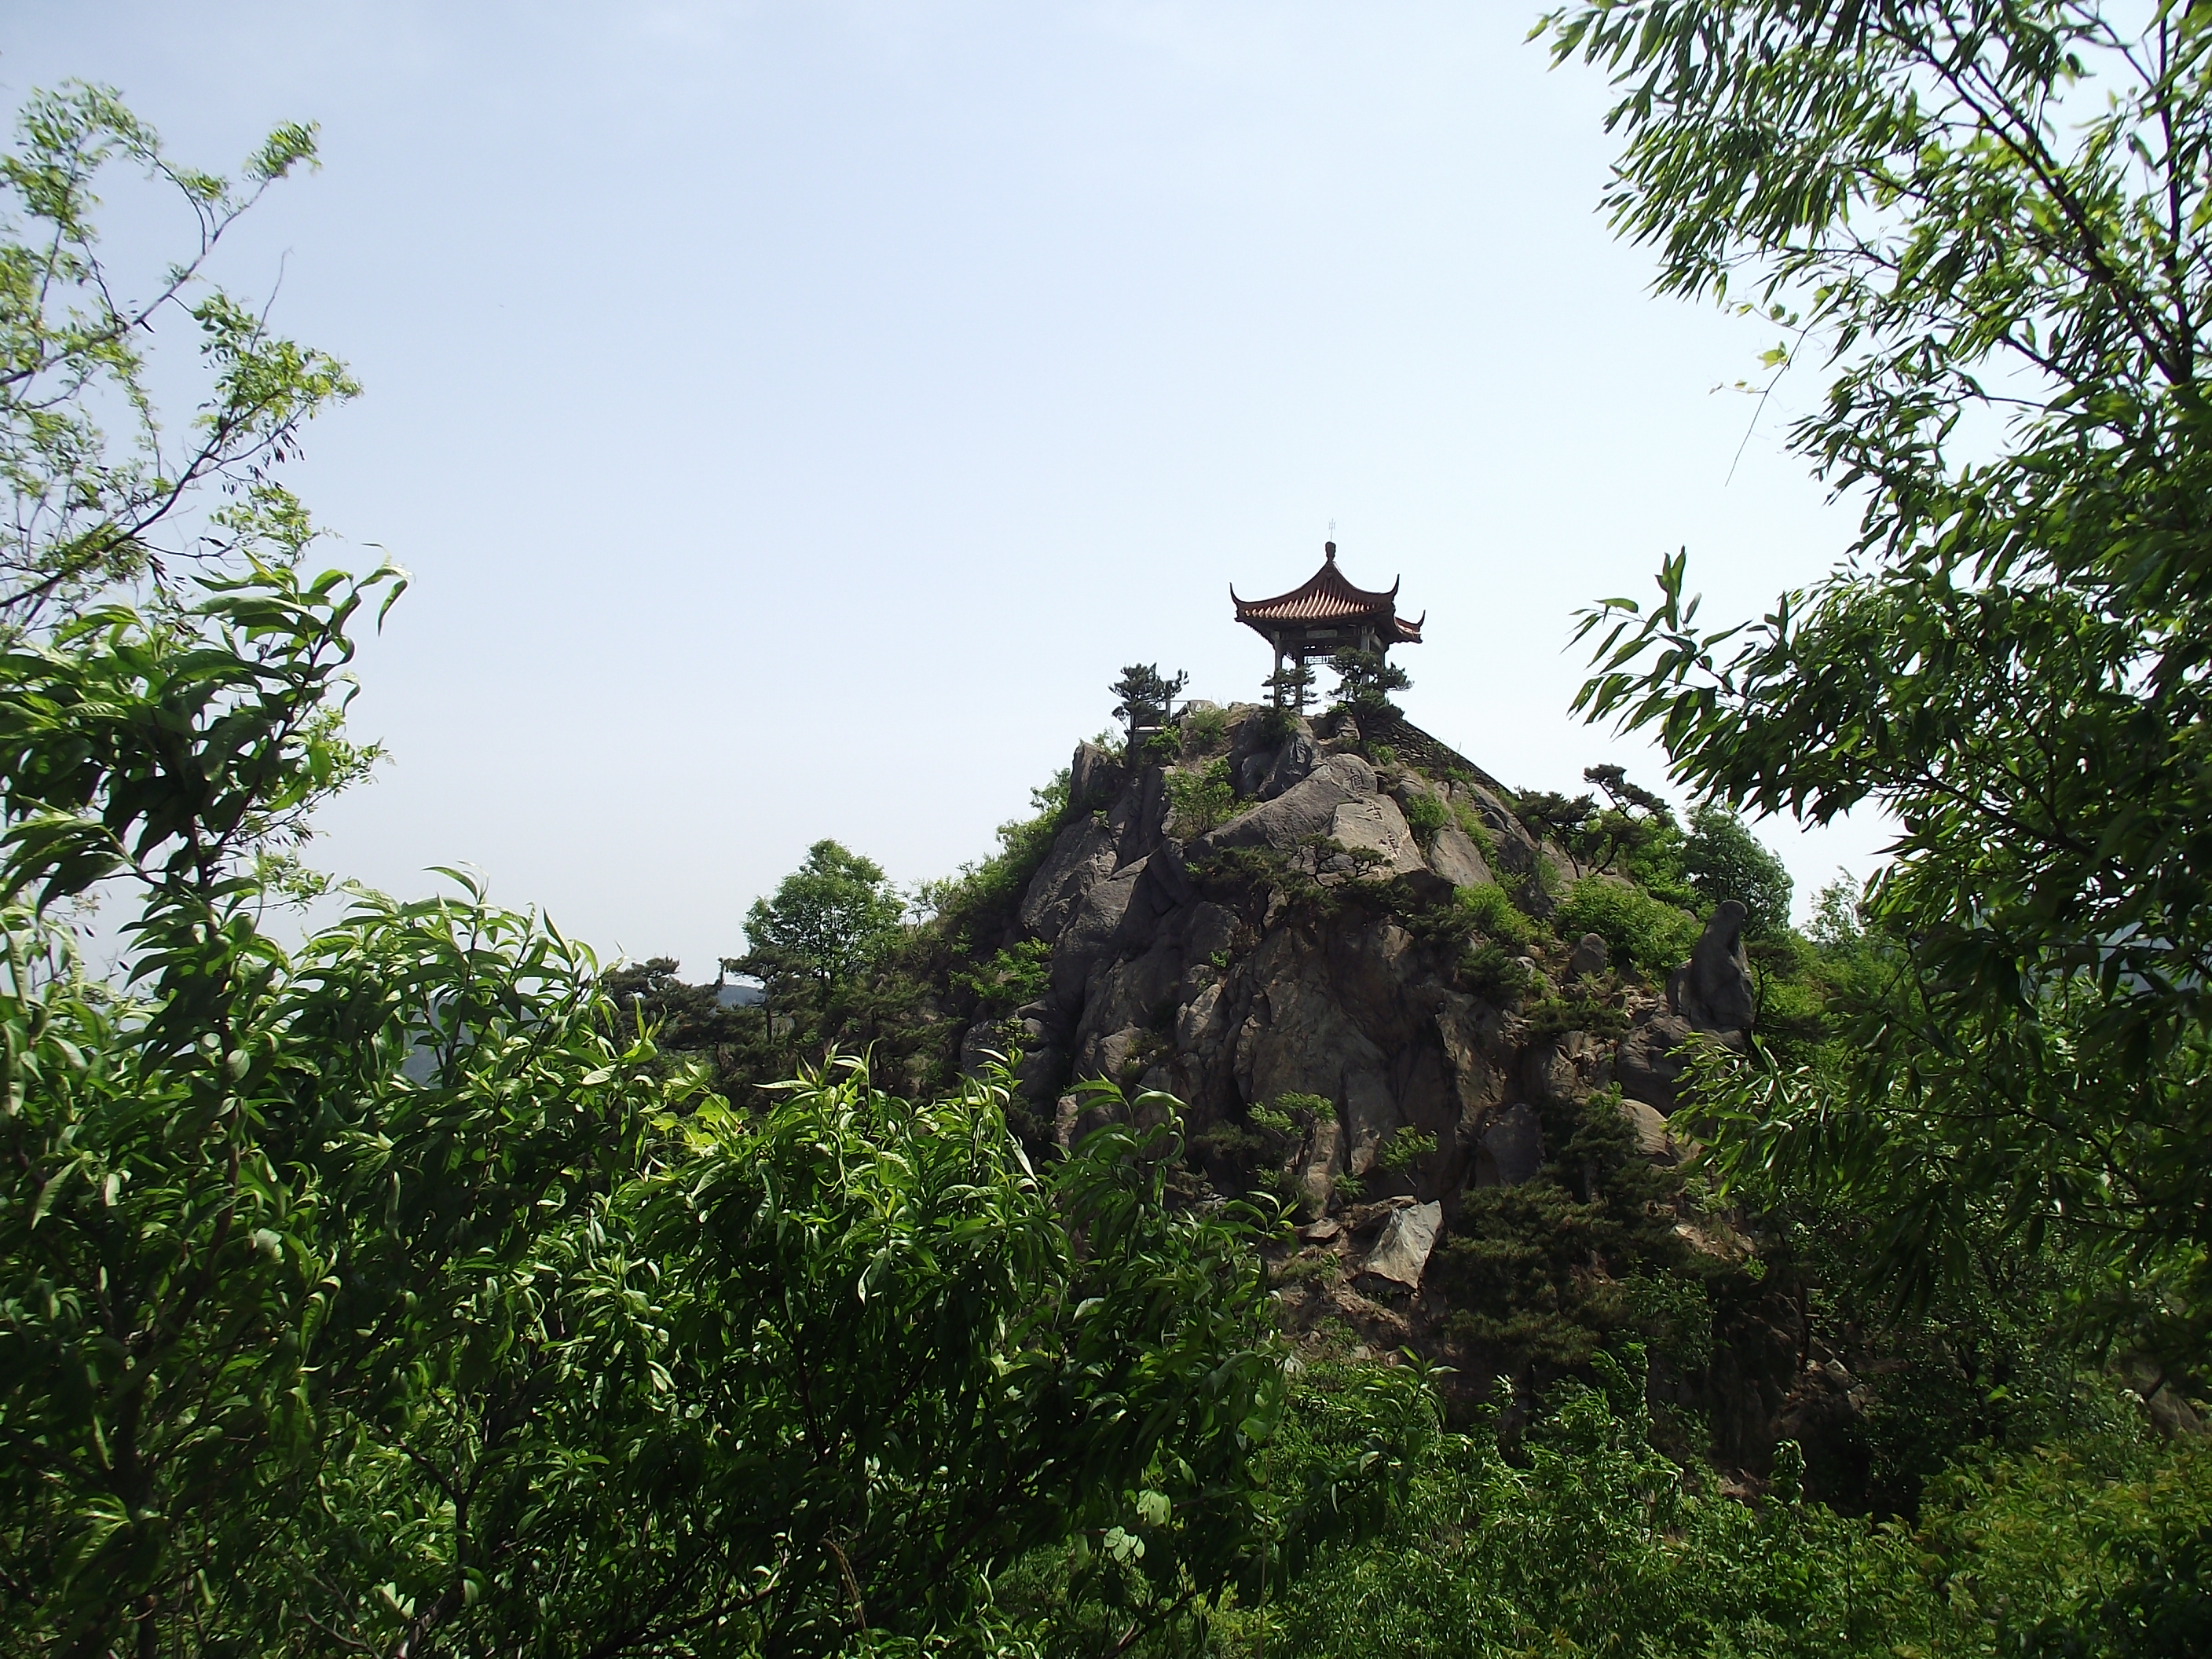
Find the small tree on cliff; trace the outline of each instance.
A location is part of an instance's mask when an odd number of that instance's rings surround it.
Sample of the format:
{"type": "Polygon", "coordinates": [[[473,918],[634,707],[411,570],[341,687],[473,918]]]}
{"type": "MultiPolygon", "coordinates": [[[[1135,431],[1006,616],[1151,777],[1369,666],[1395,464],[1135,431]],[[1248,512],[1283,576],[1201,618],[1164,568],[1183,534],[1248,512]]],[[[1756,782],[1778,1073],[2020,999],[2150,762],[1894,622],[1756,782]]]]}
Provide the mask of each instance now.
{"type": "Polygon", "coordinates": [[[1161,727],[1166,724],[1174,700],[1188,683],[1188,673],[1180,672],[1170,680],[1161,675],[1156,664],[1125,665],[1120,678],[1108,689],[1118,699],[1113,711],[1115,717],[1125,721],[1133,745],[1138,731],[1161,727]]]}
{"type": "Polygon", "coordinates": [[[1339,703],[1356,713],[1399,712],[1390,699],[1390,693],[1407,689],[1413,682],[1404,670],[1389,662],[1385,653],[1378,650],[1352,649],[1338,653],[1330,660],[1330,665],[1339,677],[1337,696],[1339,703]]]}

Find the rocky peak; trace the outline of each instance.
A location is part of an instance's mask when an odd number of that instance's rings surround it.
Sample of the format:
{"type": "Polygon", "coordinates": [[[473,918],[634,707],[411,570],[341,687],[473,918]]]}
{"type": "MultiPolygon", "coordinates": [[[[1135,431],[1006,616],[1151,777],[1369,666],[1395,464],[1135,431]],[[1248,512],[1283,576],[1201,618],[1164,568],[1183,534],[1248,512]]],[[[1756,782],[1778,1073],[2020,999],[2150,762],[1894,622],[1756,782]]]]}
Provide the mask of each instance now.
{"type": "Polygon", "coordinates": [[[1198,725],[1184,712],[1182,750],[1169,757],[1120,759],[1085,743],[1070,765],[1070,812],[1019,902],[1018,929],[1050,947],[1048,990],[1018,1012],[1013,1031],[971,1031],[967,1051],[1019,1046],[1021,1085],[1044,1121],[1070,1080],[1096,1075],[1182,1098],[1199,1157],[1223,1188],[1278,1181],[1316,1218],[1352,1198],[1398,1195],[1454,1212],[1470,1187],[1524,1182],[1545,1163],[1540,1109],[1618,1086],[1640,1144],[1655,1160],[1677,1156],[1664,1120],[1677,1106],[1684,1049],[1694,1031],[1738,1040],[1754,1013],[1740,906],[1724,903],[1661,996],[1625,983],[1608,991],[1607,1036],[1559,1029],[1553,985],[1614,985],[1603,939],[1551,939],[1541,924],[1579,869],[1521,820],[1502,786],[1427,734],[1389,716],[1391,739],[1244,704],[1198,725]],[[1504,947],[1479,921],[1486,914],[1495,933],[1525,936],[1503,976],[1468,973],[1469,961],[1498,960],[1504,947]],[[1498,921],[1501,898],[1527,927],[1498,921]]]}

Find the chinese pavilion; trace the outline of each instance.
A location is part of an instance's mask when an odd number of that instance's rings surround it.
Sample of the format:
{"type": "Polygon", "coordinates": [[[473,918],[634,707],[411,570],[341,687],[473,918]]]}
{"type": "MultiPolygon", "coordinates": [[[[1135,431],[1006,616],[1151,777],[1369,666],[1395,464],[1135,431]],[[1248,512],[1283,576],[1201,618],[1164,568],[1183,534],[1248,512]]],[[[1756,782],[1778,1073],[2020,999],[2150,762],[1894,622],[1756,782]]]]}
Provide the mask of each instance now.
{"type": "Polygon", "coordinates": [[[1385,653],[1393,644],[1420,644],[1425,617],[1410,622],[1396,615],[1397,580],[1388,592],[1372,592],[1352,586],[1336,564],[1336,544],[1326,542],[1324,563],[1310,579],[1295,589],[1270,599],[1246,601],[1230,590],[1237,619],[1265,636],[1274,648],[1276,673],[1271,680],[1278,706],[1284,704],[1285,688],[1293,691],[1295,705],[1303,709],[1306,698],[1305,665],[1309,659],[1327,659],[1348,649],[1385,653]],[[1285,662],[1293,664],[1296,672],[1285,675],[1285,662]]]}

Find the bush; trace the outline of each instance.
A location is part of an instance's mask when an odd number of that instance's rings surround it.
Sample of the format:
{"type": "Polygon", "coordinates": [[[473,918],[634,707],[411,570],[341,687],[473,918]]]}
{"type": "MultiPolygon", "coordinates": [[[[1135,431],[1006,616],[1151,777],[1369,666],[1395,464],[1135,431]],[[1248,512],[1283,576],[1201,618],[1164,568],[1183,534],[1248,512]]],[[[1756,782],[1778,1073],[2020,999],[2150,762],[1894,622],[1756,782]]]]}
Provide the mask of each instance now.
{"type": "Polygon", "coordinates": [[[1222,748],[1227,740],[1227,718],[1224,711],[1217,707],[1186,710],[1181,723],[1182,753],[1194,757],[1207,756],[1222,748]]]}
{"type": "Polygon", "coordinates": [[[1041,996],[1049,981],[1050,946],[1040,939],[1024,939],[997,951],[989,960],[973,969],[952,970],[951,981],[975,994],[980,1006],[1013,1010],[1041,996]]]}
{"type": "Polygon", "coordinates": [[[1534,927],[1528,918],[1514,905],[1509,894],[1495,884],[1460,889],[1455,897],[1456,908],[1468,928],[1515,953],[1525,951],[1534,938],[1534,927]]]}
{"type": "Polygon", "coordinates": [[[1377,1150],[1376,1162],[1379,1166],[1392,1170],[1403,1170],[1435,1154],[1439,1145],[1436,1134],[1408,1127],[1401,1128],[1390,1135],[1377,1150]]]}
{"type": "Polygon", "coordinates": [[[1410,829],[1425,848],[1432,844],[1437,834],[1455,819],[1452,811],[1445,801],[1424,791],[1410,793],[1404,808],[1404,814],[1410,829]]]}
{"type": "Polygon", "coordinates": [[[1618,881],[1592,876],[1575,884],[1560,902],[1553,920],[1563,937],[1594,932],[1604,939],[1617,960],[1628,961],[1652,977],[1662,977],[1688,957],[1702,931],[1699,922],[1687,913],[1618,881]]]}
{"type": "Polygon", "coordinates": [[[1178,838],[1187,838],[1205,833],[1236,813],[1238,804],[1226,759],[1215,759],[1200,771],[1180,769],[1167,774],[1166,792],[1170,809],[1170,830],[1178,838]]]}
{"type": "Polygon", "coordinates": [[[1486,939],[1469,946],[1456,966],[1459,976],[1472,992],[1499,1007],[1519,1002],[1536,988],[1539,976],[1525,958],[1494,942],[1486,939]]]}

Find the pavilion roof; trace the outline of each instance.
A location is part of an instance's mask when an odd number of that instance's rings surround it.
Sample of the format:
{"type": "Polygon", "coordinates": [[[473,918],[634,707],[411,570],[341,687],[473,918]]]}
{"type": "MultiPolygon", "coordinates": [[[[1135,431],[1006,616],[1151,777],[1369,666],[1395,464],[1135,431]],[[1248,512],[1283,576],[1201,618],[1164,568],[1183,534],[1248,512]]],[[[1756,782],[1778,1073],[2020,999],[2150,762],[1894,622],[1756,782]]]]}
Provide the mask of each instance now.
{"type": "Polygon", "coordinates": [[[1397,642],[1419,643],[1425,617],[1411,623],[1395,615],[1395,599],[1400,584],[1397,580],[1388,592],[1365,591],[1349,582],[1337,565],[1334,542],[1326,544],[1324,564],[1300,586],[1273,598],[1246,601],[1230,588],[1237,619],[1267,635],[1272,630],[1265,624],[1294,624],[1372,618],[1385,624],[1397,642]]]}

